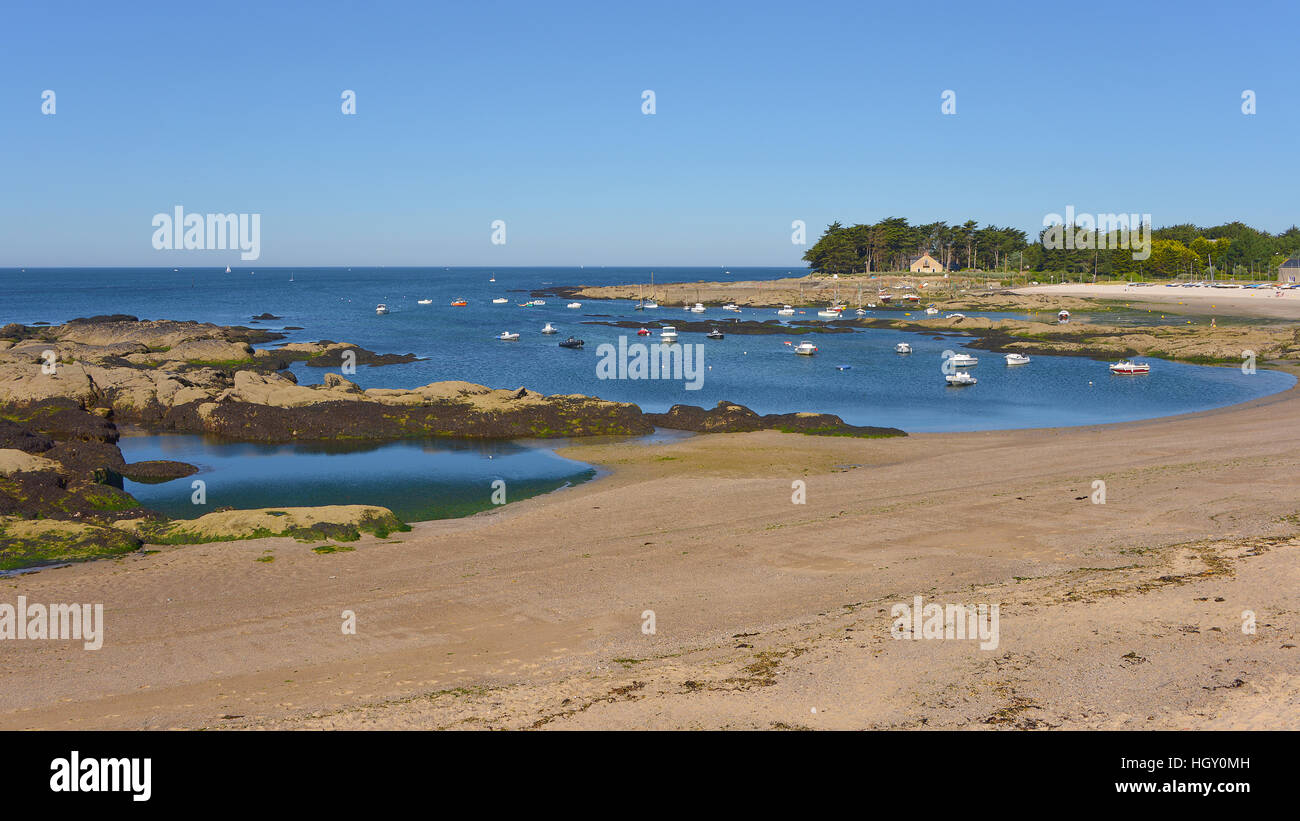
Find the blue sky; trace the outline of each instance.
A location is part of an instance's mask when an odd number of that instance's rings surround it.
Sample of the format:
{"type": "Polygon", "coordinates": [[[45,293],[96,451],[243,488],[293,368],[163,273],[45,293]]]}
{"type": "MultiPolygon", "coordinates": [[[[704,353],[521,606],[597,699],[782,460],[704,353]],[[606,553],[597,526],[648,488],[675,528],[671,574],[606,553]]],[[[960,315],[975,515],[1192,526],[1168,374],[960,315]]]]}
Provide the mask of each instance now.
{"type": "Polygon", "coordinates": [[[155,251],[151,218],[180,204],[188,211],[262,214],[262,265],[798,265],[804,248],[790,243],[791,221],[805,220],[811,242],[832,219],[858,223],[898,214],[917,221],[974,219],[1035,230],[1046,213],[1065,211],[1151,213],[1154,224],[1240,220],[1276,232],[1300,220],[1296,191],[1300,93],[1296,60],[1300,13],[1295,3],[1094,3],[1068,11],[1044,3],[479,3],[151,4],[61,3],[7,4],[0,26],[0,265],[239,265],[230,251],[155,251]],[[357,92],[357,115],[341,114],[342,90],[357,92]],[[506,220],[507,244],[492,245],[490,224],[506,220]],[[956,91],[957,114],[941,114],[941,93],[956,91]],[[1245,88],[1257,93],[1257,114],[1240,112],[1245,88]],[[57,93],[55,115],[40,113],[45,88],[57,93]],[[640,113],[645,88],[656,92],[656,114],[640,113]]]}

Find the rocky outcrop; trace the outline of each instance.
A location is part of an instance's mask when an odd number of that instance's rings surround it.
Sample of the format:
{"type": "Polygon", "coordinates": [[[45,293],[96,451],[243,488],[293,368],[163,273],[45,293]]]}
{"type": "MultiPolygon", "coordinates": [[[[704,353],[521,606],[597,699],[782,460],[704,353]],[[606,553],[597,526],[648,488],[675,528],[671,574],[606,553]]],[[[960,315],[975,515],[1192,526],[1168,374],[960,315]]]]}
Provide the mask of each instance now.
{"type": "Polygon", "coordinates": [[[770,429],[814,435],[828,435],[867,438],[906,436],[905,432],[896,428],[847,425],[838,415],[817,413],[797,413],[760,415],[746,407],[721,400],[713,409],[707,410],[697,406],[676,404],[666,413],[645,415],[659,427],[706,433],[724,433],[753,431],[770,429]]]}
{"type": "Polygon", "coordinates": [[[402,522],[386,507],[362,505],[333,506],[219,511],[191,520],[160,522],[152,520],[120,520],[115,525],[151,544],[189,544],[283,536],[305,541],[328,539],[340,541],[356,541],[365,532],[383,538],[394,532],[410,531],[410,527],[402,522]]]}

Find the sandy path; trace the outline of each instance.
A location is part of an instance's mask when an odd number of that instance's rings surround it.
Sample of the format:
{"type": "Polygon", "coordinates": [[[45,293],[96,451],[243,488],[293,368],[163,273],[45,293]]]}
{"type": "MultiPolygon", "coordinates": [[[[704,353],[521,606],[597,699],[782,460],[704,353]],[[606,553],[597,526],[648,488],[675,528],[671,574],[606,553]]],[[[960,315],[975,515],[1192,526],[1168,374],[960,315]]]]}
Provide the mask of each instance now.
{"type": "Polygon", "coordinates": [[[1300,574],[1294,537],[1299,532],[1300,390],[1240,406],[1167,420],[1077,429],[929,435],[893,440],[822,438],[767,432],[696,437],[669,444],[583,443],[565,453],[612,470],[604,479],[468,519],[427,523],[389,540],[365,539],[353,552],[319,555],[290,539],[180,547],[2,580],[0,601],[104,602],[108,629],[103,649],[88,653],[72,642],[4,642],[0,647],[0,728],[289,727],[1300,726],[1296,679],[1300,574]],[[895,641],[889,637],[889,607],[918,595],[944,603],[1001,603],[1001,642],[991,652],[964,641],[895,641]],[[357,612],[357,636],[339,631],[344,608],[357,612]],[[1090,503],[1093,479],[1107,482],[1106,505],[1090,503]],[[1258,634],[1241,633],[1241,612],[1257,613],[1258,634]],[[791,482],[807,483],[807,504],[791,504],[791,482]],[[655,610],[657,633],[643,634],[641,613],[655,610]]]}
{"type": "Polygon", "coordinates": [[[1171,288],[1160,285],[1149,287],[1135,287],[1117,283],[1096,285],[1082,284],[1064,284],[1019,288],[1014,291],[1020,294],[1051,294],[1081,298],[1094,297],[1126,301],[1141,307],[1178,305],[1177,313],[1203,315],[1226,315],[1281,319],[1300,319],[1300,290],[1283,290],[1280,297],[1275,295],[1274,289],[1253,289],[1171,288]]]}

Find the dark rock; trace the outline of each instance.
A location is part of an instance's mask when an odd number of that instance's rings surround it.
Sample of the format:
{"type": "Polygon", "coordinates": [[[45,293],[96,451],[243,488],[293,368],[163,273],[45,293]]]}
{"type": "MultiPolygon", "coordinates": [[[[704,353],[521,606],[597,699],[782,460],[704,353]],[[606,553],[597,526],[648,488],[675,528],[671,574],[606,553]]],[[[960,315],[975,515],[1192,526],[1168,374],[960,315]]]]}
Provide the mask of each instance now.
{"type": "Polygon", "coordinates": [[[284,318],[267,312],[265,312],[259,315],[251,317],[252,320],[279,320],[284,318]]]}
{"type": "Polygon", "coordinates": [[[877,437],[906,436],[905,432],[899,429],[848,425],[837,415],[816,413],[802,414],[796,413],[759,415],[744,406],[721,400],[713,410],[706,410],[697,406],[675,405],[665,414],[645,414],[645,418],[658,427],[704,433],[740,432],[771,429],[815,435],[830,435],[869,438],[877,437]]]}
{"type": "Polygon", "coordinates": [[[168,460],[152,460],[128,464],[120,470],[121,475],[133,481],[145,483],[160,483],[191,475],[198,471],[197,467],[183,462],[168,460]]]}
{"type": "Polygon", "coordinates": [[[54,440],[47,436],[36,433],[24,426],[6,419],[0,419],[0,449],[16,449],[32,454],[44,453],[54,446],[54,440]]]}

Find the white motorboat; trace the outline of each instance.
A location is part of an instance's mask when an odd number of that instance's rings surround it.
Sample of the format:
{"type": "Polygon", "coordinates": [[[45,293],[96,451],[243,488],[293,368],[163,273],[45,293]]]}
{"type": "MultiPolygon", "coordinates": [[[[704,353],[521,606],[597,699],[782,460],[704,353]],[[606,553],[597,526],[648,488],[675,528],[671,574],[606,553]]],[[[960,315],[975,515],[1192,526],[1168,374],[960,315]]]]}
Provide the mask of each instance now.
{"type": "Polygon", "coordinates": [[[867,303],[867,308],[872,309],[876,308],[877,307],[876,303],[867,303]]]}
{"type": "Polygon", "coordinates": [[[908,354],[912,353],[912,348],[910,344],[905,342],[896,343],[895,350],[896,352],[902,354],[908,354]]]}
{"type": "Polygon", "coordinates": [[[788,305],[784,305],[781,309],[776,312],[778,316],[792,316],[796,313],[792,306],[788,305]]]}
{"type": "Polygon", "coordinates": [[[508,301],[508,299],[503,297],[493,298],[492,303],[495,304],[506,304],[508,301]]]}
{"type": "Polygon", "coordinates": [[[1109,366],[1109,370],[1113,373],[1122,374],[1143,374],[1151,372],[1149,363],[1141,363],[1128,360],[1123,360],[1109,366]]]}
{"type": "Polygon", "coordinates": [[[936,315],[940,312],[936,307],[930,306],[924,311],[928,315],[936,315]]]}
{"type": "Polygon", "coordinates": [[[582,303],[578,302],[572,302],[568,304],[567,303],[566,308],[571,309],[578,309],[582,307],[582,303]]]}
{"type": "Polygon", "coordinates": [[[677,332],[674,326],[663,326],[661,329],[660,338],[662,343],[672,343],[677,341],[677,332]]]}
{"type": "Polygon", "coordinates": [[[554,334],[558,332],[556,328],[552,324],[548,322],[541,331],[542,334],[554,334]]]}
{"type": "Polygon", "coordinates": [[[518,333],[512,333],[508,331],[504,331],[495,338],[504,341],[515,341],[519,340],[520,336],[518,333]]]}
{"type": "Polygon", "coordinates": [[[960,313],[953,313],[948,315],[944,318],[949,319],[966,319],[965,315],[960,313]]]}
{"type": "Polygon", "coordinates": [[[810,342],[804,341],[792,349],[795,354],[812,356],[818,352],[818,348],[810,342]]]}
{"type": "Polygon", "coordinates": [[[546,304],[544,300],[538,299],[536,299],[531,301],[534,306],[542,306],[546,304]]]}
{"type": "Polygon", "coordinates": [[[702,313],[706,311],[705,306],[701,303],[697,302],[694,306],[689,309],[692,313],[702,313]]]}
{"type": "Polygon", "coordinates": [[[422,300],[417,300],[417,304],[423,305],[427,305],[432,304],[432,299],[420,299],[422,300]]]}
{"type": "Polygon", "coordinates": [[[977,365],[979,361],[976,357],[963,353],[955,353],[949,360],[953,367],[971,367],[977,365]]]}
{"type": "Polygon", "coordinates": [[[839,309],[832,307],[833,308],[822,309],[817,312],[817,316],[823,318],[838,319],[842,315],[839,309]]]}
{"type": "Polygon", "coordinates": [[[964,371],[959,371],[944,377],[949,386],[964,386],[976,384],[977,380],[968,373],[964,371]]]}
{"type": "Polygon", "coordinates": [[[1030,358],[1022,354],[1013,352],[1005,355],[1005,361],[1008,366],[1029,364],[1030,358]]]}
{"type": "Polygon", "coordinates": [[[384,315],[389,313],[389,310],[386,304],[377,304],[375,311],[377,315],[384,315]]]}
{"type": "Polygon", "coordinates": [[[722,310],[734,312],[739,312],[740,310],[739,306],[733,303],[729,303],[722,306],[722,310]]]}
{"type": "Polygon", "coordinates": [[[862,308],[858,308],[855,312],[858,316],[863,316],[867,314],[866,310],[862,308]]]}

